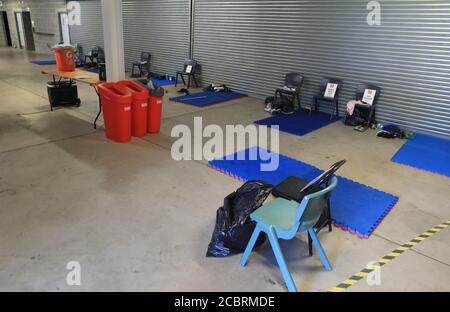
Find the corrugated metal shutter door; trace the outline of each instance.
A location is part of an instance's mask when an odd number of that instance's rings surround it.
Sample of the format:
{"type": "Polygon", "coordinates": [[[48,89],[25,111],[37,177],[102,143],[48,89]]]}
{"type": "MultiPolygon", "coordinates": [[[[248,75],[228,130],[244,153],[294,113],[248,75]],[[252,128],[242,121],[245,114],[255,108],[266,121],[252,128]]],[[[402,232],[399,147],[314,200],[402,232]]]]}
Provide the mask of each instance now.
{"type": "Polygon", "coordinates": [[[138,61],[141,52],[147,51],[152,53],[151,70],[161,74],[174,74],[177,70],[181,70],[184,60],[189,57],[190,41],[190,0],[151,0],[147,1],[129,0],[123,0],[124,37],[125,53],[125,59],[127,71],[131,69],[132,62],[138,61]]]}
{"type": "Polygon", "coordinates": [[[80,0],[81,10],[81,25],[69,26],[71,39],[72,44],[81,44],[83,48],[83,52],[87,53],[95,46],[99,46],[103,48],[104,44],[103,32],[102,17],[101,0],[80,0]]]}
{"type": "Polygon", "coordinates": [[[357,83],[367,82],[379,85],[382,89],[377,114],[378,121],[396,123],[412,129],[446,135],[450,134],[450,1],[380,1],[382,8],[381,26],[369,26],[366,22],[368,1],[356,0],[329,0],[283,1],[267,0],[241,1],[195,0],[194,33],[194,57],[202,64],[202,74],[204,83],[219,82],[260,97],[271,95],[275,87],[280,86],[285,72],[298,71],[304,75],[303,102],[310,103],[313,96],[317,91],[320,78],[328,76],[340,78],[345,81],[340,104],[341,116],[344,112],[346,102],[353,97],[357,83]]]}

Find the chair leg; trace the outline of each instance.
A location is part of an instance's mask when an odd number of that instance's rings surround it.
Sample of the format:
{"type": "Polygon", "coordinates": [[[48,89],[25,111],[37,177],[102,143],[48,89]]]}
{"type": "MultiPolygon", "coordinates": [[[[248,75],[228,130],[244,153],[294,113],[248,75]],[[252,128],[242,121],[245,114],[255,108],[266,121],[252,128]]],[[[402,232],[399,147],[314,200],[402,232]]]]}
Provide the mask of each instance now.
{"type": "Polygon", "coordinates": [[[313,256],[313,251],[312,244],[313,242],[311,237],[309,233],[308,234],[308,241],[309,255],[312,256],[313,256]]]}
{"type": "Polygon", "coordinates": [[[318,110],[318,102],[317,98],[314,97],[313,100],[312,106],[310,110],[309,114],[311,117],[312,112],[313,108],[316,113],[318,110]]]}
{"type": "Polygon", "coordinates": [[[301,110],[301,102],[300,95],[301,94],[297,93],[298,108],[298,110],[301,110]]]}
{"type": "Polygon", "coordinates": [[[328,224],[329,232],[332,232],[332,227],[331,210],[331,206],[330,199],[328,199],[327,202],[327,206],[328,220],[328,224]]]}
{"type": "Polygon", "coordinates": [[[184,75],[182,74],[180,74],[180,76],[183,82],[184,86],[186,86],[186,82],[184,78],[184,75]]]}
{"type": "Polygon", "coordinates": [[[310,235],[316,248],[318,252],[322,262],[324,266],[327,271],[331,271],[332,269],[324,250],[323,249],[321,245],[313,228],[310,228],[308,231],[309,235],[310,235]]]}
{"type": "Polygon", "coordinates": [[[271,226],[268,236],[274,253],[277,261],[288,289],[291,292],[297,292],[297,290],[296,286],[288,269],[285,261],[274,229],[271,226]]]}
{"type": "Polygon", "coordinates": [[[194,81],[196,87],[198,88],[199,86],[198,82],[195,76],[195,74],[193,74],[192,77],[194,81]]]}
{"type": "Polygon", "coordinates": [[[187,88],[189,89],[190,88],[191,80],[191,76],[189,73],[188,77],[188,81],[187,88]]]}
{"type": "Polygon", "coordinates": [[[336,105],[335,103],[336,107],[336,118],[340,117],[339,116],[339,106],[337,98],[336,101],[336,105]]]}
{"type": "MultiPolygon", "coordinates": [[[[331,111],[330,114],[330,120],[332,120],[334,115],[335,115],[335,104],[334,106],[331,111]]],[[[333,103],[334,105],[335,103],[335,102],[334,100],[333,103]]]]}
{"type": "Polygon", "coordinates": [[[245,266],[248,260],[250,254],[258,238],[260,233],[261,233],[261,229],[259,225],[257,224],[249,241],[243,255],[242,256],[240,262],[240,266],[243,267],[245,266]]]}

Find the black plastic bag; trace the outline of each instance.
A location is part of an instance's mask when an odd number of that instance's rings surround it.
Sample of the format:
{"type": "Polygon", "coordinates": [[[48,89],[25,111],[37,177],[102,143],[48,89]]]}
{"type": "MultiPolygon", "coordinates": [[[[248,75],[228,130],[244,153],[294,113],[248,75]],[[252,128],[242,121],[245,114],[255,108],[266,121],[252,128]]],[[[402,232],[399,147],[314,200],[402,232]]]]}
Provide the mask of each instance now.
{"type": "MultiPolygon", "coordinates": [[[[211,257],[225,257],[234,254],[240,253],[244,251],[257,223],[249,220],[250,214],[262,205],[272,190],[273,186],[262,181],[248,181],[235,192],[227,196],[224,200],[224,205],[217,210],[215,227],[210,244],[209,244],[206,256],[211,257]]],[[[255,246],[261,245],[266,239],[265,235],[260,234],[255,246]]]]}
{"type": "Polygon", "coordinates": [[[367,118],[361,114],[359,110],[356,109],[356,106],[355,109],[352,115],[349,115],[347,114],[344,120],[344,124],[348,126],[358,126],[363,125],[368,123],[367,118]]]}

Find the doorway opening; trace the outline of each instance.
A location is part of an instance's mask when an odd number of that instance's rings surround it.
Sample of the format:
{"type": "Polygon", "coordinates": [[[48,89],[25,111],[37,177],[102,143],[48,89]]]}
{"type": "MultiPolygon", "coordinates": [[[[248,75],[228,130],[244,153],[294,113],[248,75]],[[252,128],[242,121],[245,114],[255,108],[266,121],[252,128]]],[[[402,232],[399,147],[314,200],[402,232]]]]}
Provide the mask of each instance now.
{"type": "Polygon", "coordinates": [[[5,35],[7,46],[12,46],[12,40],[11,35],[8,18],[7,13],[6,11],[2,11],[1,14],[2,22],[3,26],[3,30],[5,35]]]}
{"type": "Polygon", "coordinates": [[[35,50],[34,38],[33,33],[33,29],[30,12],[24,12],[15,12],[17,31],[19,39],[19,45],[20,49],[25,49],[33,51],[35,50]]]}
{"type": "Polygon", "coordinates": [[[61,13],[58,13],[59,24],[60,32],[60,43],[61,43],[65,45],[70,45],[70,35],[68,18],[68,14],[64,12],[59,12],[61,13]]]}

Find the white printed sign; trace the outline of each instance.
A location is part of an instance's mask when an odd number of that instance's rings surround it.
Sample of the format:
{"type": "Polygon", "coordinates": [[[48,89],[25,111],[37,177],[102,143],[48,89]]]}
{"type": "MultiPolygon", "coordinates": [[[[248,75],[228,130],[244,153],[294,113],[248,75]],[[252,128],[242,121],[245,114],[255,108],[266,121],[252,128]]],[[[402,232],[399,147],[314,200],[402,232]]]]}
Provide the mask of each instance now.
{"type": "Polygon", "coordinates": [[[324,94],[324,97],[328,98],[332,98],[333,99],[335,95],[337,90],[338,84],[334,83],[328,83],[324,94]]]}
{"type": "Polygon", "coordinates": [[[186,68],[186,73],[191,73],[192,69],[192,65],[188,65],[186,68]]]}
{"type": "Polygon", "coordinates": [[[366,89],[363,96],[362,101],[367,104],[370,105],[372,105],[374,101],[376,93],[376,90],[368,89],[366,89]]]}

